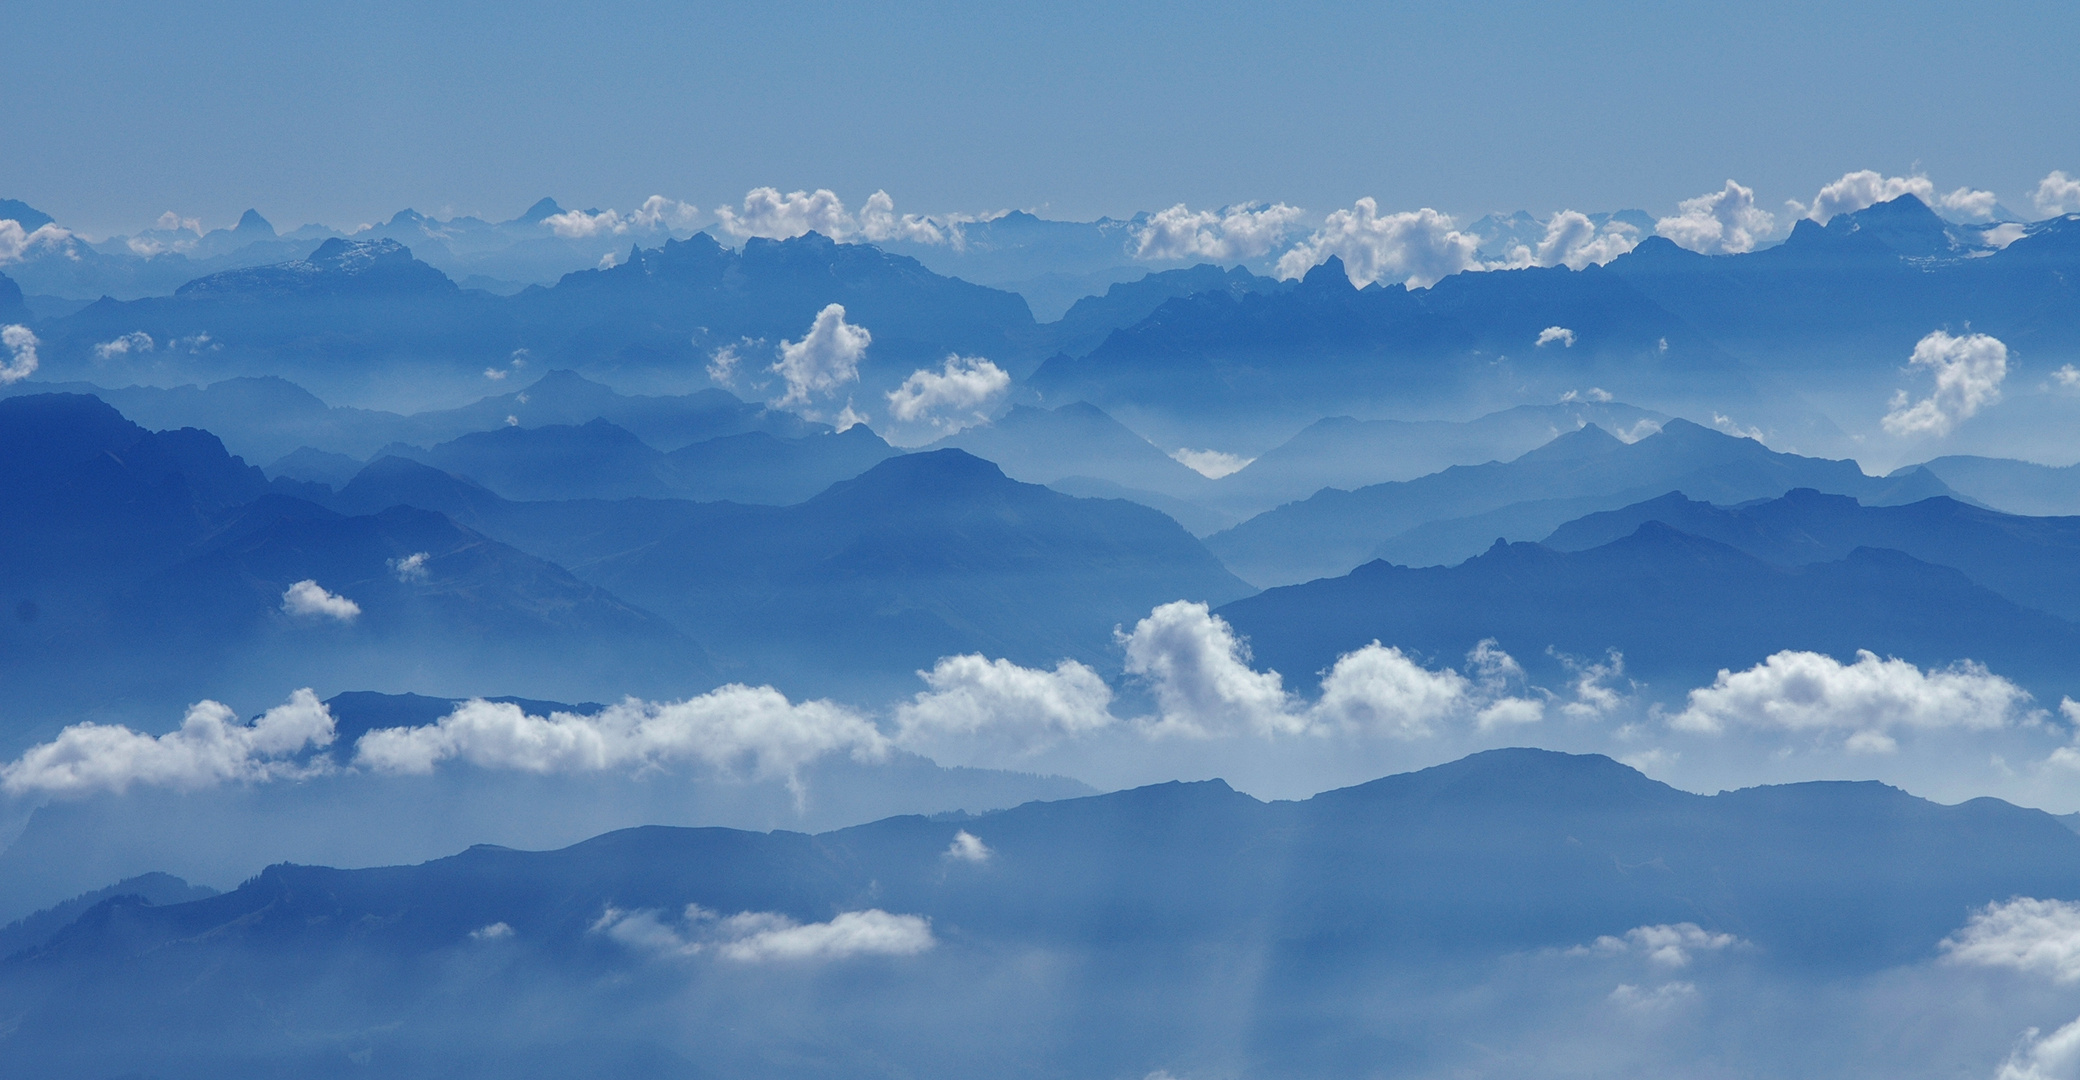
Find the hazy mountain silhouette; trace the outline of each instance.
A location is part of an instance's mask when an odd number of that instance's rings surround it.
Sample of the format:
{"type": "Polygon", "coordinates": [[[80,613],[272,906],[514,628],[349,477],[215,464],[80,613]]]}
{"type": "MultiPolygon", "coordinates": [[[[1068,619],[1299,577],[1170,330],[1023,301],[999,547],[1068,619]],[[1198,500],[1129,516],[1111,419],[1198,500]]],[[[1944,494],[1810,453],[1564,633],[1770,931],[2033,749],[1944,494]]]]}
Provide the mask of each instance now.
{"type": "MultiPolygon", "coordinates": [[[[1687,923],[1732,937],[1722,960],[1700,945],[1683,977],[1722,964],[1742,988],[1785,991],[1924,961],[1973,908],[2013,896],[2070,896],[2080,885],[2080,839],[2051,816],[1988,799],[1944,807],[1876,783],[1810,783],[1694,796],[1604,758],[1501,749],[1293,803],[1261,803],[1217,781],[1175,783],[970,816],[900,817],[820,835],[658,828],[626,829],[552,852],[480,847],[420,865],[353,870],[278,864],[224,895],[166,905],[112,897],[0,969],[0,989],[25,1018],[10,1040],[10,1060],[40,1074],[149,1068],[185,1076],[262,1066],[314,1077],[366,1071],[341,1045],[404,1076],[495,1068],[507,1075],[798,1075],[802,1059],[946,1078],[989,1070],[1015,1039],[1027,1075],[1122,1074],[1159,1060],[1209,1072],[1256,1066],[1276,1077],[1363,1071],[1385,1058],[1455,1068],[1506,1047],[1544,1045],[1538,1022],[1574,1016],[1568,1001],[1604,999],[1618,960],[1530,961],[1609,938],[1623,954],[1627,929],[1687,923]],[[730,926],[683,921],[681,912],[759,912],[811,924],[866,907],[927,920],[934,947],[914,954],[762,963],[728,956],[730,926]],[[1399,993],[1400,985],[1478,989],[1501,958],[1513,956],[1506,995],[1399,993]],[[1237,951],[1253,959],[1249,995],[1214,994],[1237,951]],[[962,831],[988,846],[980,864],[947,857],[962,831]],[[265,995],[264,1019],[225,1005],[243,992],[265,995]],[[1034,954],[1074,969],[1032,985],[1034,954]],[[663,1009],[630,1007],[691,986],[698,992],[663,1009]],[[812,988],[817,1024],[804,1023],[794,999],[812,988]],[[1359,995],[1389,995],[1361,1013],[1347,1007],[1359,995]],[[356,1032],[344,1042],[302,1035],[312,1030],[356,1032]],[[526,1024],[494,1021],[528,1001],[526,1024]]],[[[1797,1062],[1867,1060],[1869,1049],[1785,1044],[1767,1016],[1727,1020],[1741,1037],[1724,1058],[1772,1074],[1797,1062]]]]}
{"type": "Polygon", "coordinates": [[[1812,650],[1852,661],[1860,648],[1934,667],[1972,658],[2036,690],[2068,692],[2080,653],[2080,627],[2001,597],[1960,572],[1889,550],[1858,546],[1841,558],[1779,567],[1715,540],[1703,539],[1651,519],[1620,539],[1581,551],[1559,551],[1534,543],[1502,544],[1457,566],[1411,569],[1376,560],[1341,576],[1267,591],[1219,610],[1250,641],[1257,662],[1291,674],[1324,670],[1341,654],[1377,640],[1453,666],[1482,639],[1492,638],[1540,678],[1565,679],[1562,655],[1599,662],[1611,648],[1623,654],[1626,673],[1668,692],[1710,683],[1718,669],[1744,670],[1782,649],[1812,650]]]}
{"type": "Polygon", "coordinates": [[[1614,509],[1676,489],[1719,504],[1775,497],[1798,486],[1851,495],[1873,502],[1908,501],[1948,492],[1925,473],[1893,480],[1866,476],[1854,463],[1774,452],[1755,440],[1730,436],[1675,418],[1653,434],[1627,444],[1592,424],[1568,433],[1512,461],[1453,467],[1415,480],[1374,485],[1351,491],[1332,489],[1267,512],[1208,539],[1208,546],[1243,578],[1269,586],[1337,574],[1378,555],[1428,563],[1452,563],[1478,552],[1497,536],[1520,539],[1540,538],[1567,520],[1602,509],[1614,509]]]}
{"type": "Polygon", "coordinates": [[[1110,665],[1112,627],[1145,615],[1153,605],[1182,597],[1218,602],[1250,592],[1177,523],[1150,509],[1123,501],[1079,499],[1006,478],[996,466],[956,449],[897,456],[794,507],[713,507],[707,520],[585,570],[590,579],[643,601],[726,655],[732,677],[777,678],[822,694],[841,676],[899,689],[914,686],[909,673],[951,653],[976,652],[1050,666],[1064,656],[1110,665]]]}
{"type": "Polygon", "coordinates": [[[1777,565],[1793,566],[1844,558],[1857,547],[1894,549],[1924,561],[1958,569],[1979,584],[2020,605],[2046,611],[2069,620],[2080,620],[2080,518],[2017,517],[1939,497],[1904,505],[1865,507],[1850,497],[1797,488],[1779,499],[1727,508],[1688,499],[1681,492],[1565,523],[1542,543],[1561,552],[1585,550],[1626,536],[1647,521],[1658,521],[1689,534],[1715,540],[1777,565]]]}

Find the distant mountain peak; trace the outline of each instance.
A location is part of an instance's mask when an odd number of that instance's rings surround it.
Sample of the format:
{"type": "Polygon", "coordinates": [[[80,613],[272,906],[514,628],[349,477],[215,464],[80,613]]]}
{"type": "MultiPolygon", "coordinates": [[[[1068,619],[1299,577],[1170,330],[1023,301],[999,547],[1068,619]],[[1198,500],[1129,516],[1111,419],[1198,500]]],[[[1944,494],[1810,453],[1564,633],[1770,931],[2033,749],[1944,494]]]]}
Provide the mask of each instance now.
{"type": "Polygon", "coordinates": [[[258,233],[272,239],[278,234],[271,224],[254,209],[248,209],[242,215],[233,231],[239,233],[258,233]]]}
{"type": "Polygon", "coordinates": [[[528,208],[516,221],[527,223],[537,223],[549,217],[564,213],[563,208],[552,198],[544,197],[528,208]]]}

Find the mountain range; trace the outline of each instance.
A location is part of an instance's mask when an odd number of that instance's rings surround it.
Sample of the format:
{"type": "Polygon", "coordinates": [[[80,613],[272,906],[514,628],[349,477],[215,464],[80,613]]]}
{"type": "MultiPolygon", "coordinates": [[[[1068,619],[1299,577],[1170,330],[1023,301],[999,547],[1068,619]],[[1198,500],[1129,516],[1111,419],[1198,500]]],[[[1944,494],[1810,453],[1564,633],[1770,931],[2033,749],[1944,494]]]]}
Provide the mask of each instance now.
{"type": "MultiPolygon", "coordinates": [[[[651,827],[617,832],[551,852],[483,846],[420,865],[353,870],[278,864],[225,894],[180,902],[135,895],[108,897],[0,963],[12,1062],[39,1075],[202,1075],[261,1069],[311,1076],[442,1074],[464,1061],[514,1076],[796,1075],[816,1062],[845,1075],[1115,1075],[1150,1068],[1284,1077],[1394,1069],[1443,1075],[1518,1057],[1515,1076],[1654,1074],[1701,1060],[1732,1073],[1877,1074],[1910,1066],[1920,1046],[1845,1046],[1827,1033],[1867,1004],[1849,988],[1887,973],[1902,1022],[1967,1029],[1956,1002],[1915,996],[1910,976],[1978,905],[2080,891],[2080,838],[2051,816],[1988,799],[1944,807],[1875,783],[1809,783],[1694,796],[1601,757],[1503,749],[1295,802],[1261,803],[1218,782],[1176,783],[973,815],[899,817],[819,835],[651,827]],[[1697,999],[1715,1035],[1610,1042],[1611,1014],[1629,994],[1697,999]],[[1799,1009],[1757,1007],[1780,995],[1799,1009]]],[[[1944,1042],[1943,1061],[1997,1060],[2004,1042],[1944,1042]]]]}

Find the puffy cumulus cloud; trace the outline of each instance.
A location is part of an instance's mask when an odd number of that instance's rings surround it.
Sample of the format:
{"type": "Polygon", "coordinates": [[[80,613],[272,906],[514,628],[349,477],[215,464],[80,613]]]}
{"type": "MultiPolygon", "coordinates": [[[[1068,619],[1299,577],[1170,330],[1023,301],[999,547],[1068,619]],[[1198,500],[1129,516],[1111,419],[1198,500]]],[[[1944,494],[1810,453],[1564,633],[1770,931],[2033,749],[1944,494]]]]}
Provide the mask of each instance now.
{"type": "Polygon", "coordinates": [[[1880,421],[1885,430],[1897,436],[1947,435],[1957,424],[2000,400],[2000,388],[2007,375],[2008,350],[2004,343],[1990,335],[1975,333],[1958,337],[1939,330],[1927,335],[1916,344],[1908,367],[1929,370],[1935,377],[1935,388],[1929,396],[1911,403],[1907,391],[1899,390],[1890,403],[1890,410],[1880,421]]]}
{"type": "Polygon", "coordinates": [[[0,361],[0,387],[29,378],[39,367],[39,339],[28,327],[18,324],[0,325],[0,347],[6,350],[7,355],[4,361],[0,361]]]}
{"type": "Polygon", "coordinates": [[[978,864],[988,861],[994,853],[984,842],[974,835],[964,830],[959,830],[943,855],[947,859],[978,864]]]}
{"type": "Polygon", "coordinates": [[[774,403],[777,407],[806,404],[813,395],[827,395],[839,386],[857,379],[859,365],[872,341],[872,335],[866,328],[847,323],[844,305],[832,303],[820,310],[808,332],[798,341],[783,340],[779,347],[779,360],[770,368],[786,382],[788,392],[774,403]]]}
{"type": "Polygon", "coordinates": [[[655,232],[661,230],[688,230],[698,223],[700,215],[697,206],[652,194],[634,211],[625,215],[611,208],[603,211],[572,210],[543,218],[541,223],[559,237],[567,239],[588,239],[603,236],[618,236],[636,232],[655,232]]]}
{"type": "Polygon", "coordinates": [[[326,590],[310,578],[292,584],[283,594],[281,610],[291,616],[328,618],[342,622],[350,622],[361,614],[360,606],[352,600],[326,590]]]}
{"type": "Polygon", "coordinates": [[[1375,642],[1340,657],[1322,679],[1318,701],[1306,706],[1286,690],[1279,672],[1254,670],[1246,643],[1203,603],[1177,601],[1157,607],[1129,633],[1120,633],[1128,673],[1146,680],[1154,692],[1159,711],[1140,725],[1148,736],[1212,737],[1245,734],[1264,736],[1337,734],[1415,739],[1434,735],[1440,722],[1469,718],[1482,729],[1538,721],[1544,714],[1541,700],[1509,696],[1508,686],[1522,678],[1522,668],[1492,641],[1481,642],[1467,657],[1472,679],[1450,669],[1428,670],[1398,649],[1375,642]]]}
{"type": "Polygon", "coordinates": [[[1640,956],[1655,964],[1670,968],[1686,967],[1697,953],[1718,952],[1740,944],[1740,939],[1731,934],[1710,932],[1691,922],[1675,924],[1642,925],[1627,931],[1621,936],[1600,936],[1592,944],[1568,950],[1573,955],[1619,956],[1624,955],[1640,956]]]}
{"type": "Polygon", "coordinates": [[[1504,265],[1510,267],[1538,266],[1543,267],[1562,266],[1579,271],[1589,265],[1602,265],[1633,249],[1640,240],[1637,231],[1632,225],[1619,221],[1607,221],[1600,229],[1588,216],[1577,211],[1565,210],[1555,216],[1546,223],[1546,235],[1535,248],[1523,244],[1514,247],[1504,265]]]}
{"type": "Polygon", "coordinates": [[[2041,1035],[2039,1029],[2033,1027],[2026,1030],[2023,1042],[2003,1064],[1995,1080],[2080,1080],[2080,1019],[2076,1019],[2047,1036],[2041,1035]]]}
{"type": "Polygon", "coordinates": [[[956,743],[1007,744],[1019,753],[1036,753],[1061,741],[1106,728],[1117,721],[1109,711],[1113,693],[1097,672],[1074,660],[1062,660],[1052,671],[1022,667],[1002,658],[993,660],[974,654],[941,658],[930,672],[918,672],[930,688],[895,709],[896,743],[912,749],[947,754],[956,743]]]}
{"type": "Polygon", "coordinates": [[[724,206],[716,211],[719,225],[725,232],[740,239],[755,237],[785,239],[800,236],[813,231],[834,239],[842,239],[851,235],[857,225],[837,195],[824,188],[813,192],[797,191],[784,195],[773,187],[759,187],[747,192],[740,211],[724,206]]]}
{"type": "Polygon", "coordinates": [[[17,219],[0,219],[0,267],[27,258],[37,249],[58,250],[72,237],[72,233],[53,224],[45,224],[32,231],[24,229],[17,219]]]}
{"type": "Polygon", "coordinates": [[[1675,215],[1656,220],[1656,233],[1687,249],[1704,254],[1734,254],[1752,251],[1758,241],[1768,236],[1776,227],[1775,216],[1755,206],[1753,190],[1729,179],[1721,190],[1682,201],[1675,215]]]}
{"type": "Polygon", "coordinates": [[[1941,196],[1937,202],[1939,206],[1968,221],[1987,221],[1993,218],[1997,202],[1994,192],[1960,187],[1941,196]]]}
{"type": "Polygon", "coordinates": [[[133,331],[106,342],[99,343],[93,346],[93,352],[97,359],[106,360],[123,356],[133,353],[144,353],[154,351],[156,343],[150,335],[142,331],[133,331]]]}
{"type": "Polygon", "coordinates": [[[1887,177],[1873,170],[1862,170],[1848,173],[1821,188],[1806,216],[1823,225],[1839,214],[1855,212],[1911,193],[1925,203],[1934,204],[1936,200],[1932,182],[1924,176],[1887,177]]]}
{"type": "Polygon", "coordinates": [[[1822,653],[1785,650],[1738,674],[1722,669],[1712,686],[1691,690],[1685,710],[1670,719],[1672,728],[1696,733],[1717,734],[1731,727],[1788,732],[1850,731],[1847,747],[1856,752],[1889,752],[1895,749],[1894,730],[1989,730],[2005,727],[2024,713],[2030,694],[1972,661],[1926,672],[1901,659],[1882,659],[1868,651],[1859,651],[1856,663],[1845,665],[1822,653]]]}
{"type": "Polygon", "coordinates": [[[1158,606],[1129,633],[1117,632],[1126,655],[1125,671],[1152,683],[1160,711],[1149,728],[1153,734],[1204,737],[1242,732],[1269,736],[1304,732],[1310,726],[1275,671],[1260,672],[1251,668],[1249,648],[1224,619],[1211,614],[1208,604],[1181,600],[1158,606]]]}
{"type": "Polygon", "coordinates": [[[429,552],[416,552],[406,556],[387,560],[387,564],[396,578],[401,583],[425,582],[429,577],[427,565],[431,557],[429,552]]]}
{"type": "Polygon", "coordinates": [[[1397,649],[1374,642],[1339,658],[1322,681],[1322,692],[1312,712],[1314,719],[1352,732],[1414,739],[1434,734],[1435,724],[1465,710],[1473,686],[1467,678],[1449,669],[1434,671],[1424,668],[1397,649]]]}
{"type": "Polygon", "coordinates": [[[912,214],[896,215],[892,198],[885,191],[877,190],[867,201],[859,214],[858,229],[859,236],[874,243],[896,240],[931,245],[945,244],[954,231],[927,218],[912,214]]]}
{"type": "MultiPolygon", "coordinates": [[[[2048,217],[2080,212],[2080,178],[2069,177],[2064,171],[2053,171],[2041,180],[2033,194],[2033,201],[2038,211],[2048,217]]],[[[6,262],[5,222],[0,222],[0,262],[6,262]]]]}
{"type": "Polygon", "coordinates": [[[1424,288],[1453,273],[1481,268],[1477,255],[1478,240],[1456,229],[1453,218],[1430,208],[1380,215],[1375,198],[1360,198],[1351,209],[1332,212],[1316,232],[1279,258],[1276,272],[1281,278],[1296,279],[1332,256],[1340,257],[1353,284],[1362,286],[1382,281],[1398,281],[1410,288],[1424,288]]]}
{"type": "Polygon", "coordinates": [[[1231,453],[1208,449],[1180,448],[1168,455],[1174,460],[1210,479],[1219,479],[1240,471],[1255,460],[1231,453]]]}
{"type": "Polygon", "coordinates": [[[1558,326],[1549,326],[1540,331],[1534,343],[1537,348],[1557,343],[1563,347],[1571,348],[1578,339],[1576,332],[1569,328],[1558,326]]]}
{"type": "Polygon", "coordinates": [[[686,700],[660,703],[630,698],[588,716],[558,712],[545,716],[529,715],[516,704],[470,700],[433,724],[369,731],[358,740],[353,764],[381,772],[425,774],[445,760],[460,760],[481,768],[543,773],[594,772],[615,768],[646,769],[677,761],[696,761],[726,772],[746,774],[757,779],[785,778],[799,792],[798,768],[828,753],[847,752],[860,761],[884,758],[888,742],[868,719],[847,708],[825,700],[792,703],[776,689],[732,684],[686,700]]]}
{"type": "Polygon", "coordinates": [[[739,963],[836,961],[865,956],[913,956],[936,946],[928,918],[870,909],[840,913],[827,922],[801,923],[775,912],[742,912],[726,917],[691,904],[678,919],[669,921],[653,909],[630,911],[609,907],[590,929],[632,949],[664,956],[692,956],[708,952],[739,963]]]}
{"type": "Polygon", "coordinates": [[[65,727],[53,741],[33,747],[16,760],[0,767],[0,788],[15,796],[52,795],[71,798],[98,792],[122,793],[135,784],[191,791],[230,782],[253,782],[305,774],[319,767],[298,765],[294,758],[306,749],[328,746],[334,739],[334,718],[310,689],[301,689],[248,725],[240,722],[230,707],[207,699],[190,707],[179,730],[155,737],[120,726],[86,722],[65,727]]]}
{"type": "Polygon", "coordinates": [[[2007,969],[2044,976],[2064,985],[2080,982],[2080,903],[2020,897],[1990,904],[1971,914],[1965,926],[1944,939],[1939,946],[1947,963],[2007,969]]]}
{"type": "Polygon", "coordinates": [[[1304,214],[1301,209],[1283,203],[1234,205],[1220,210],[1191,210],[1181,202],[1152,216],[1147,224],[1135,234],[1135,258],[1148,261],[1203,259],[1225,262],[1261,257],[1283,242],[1304,214]]]}
{"type": "Polygon", "coordinates": [[[917,369],[899,387],[886,393],[891,417],[902,423],[923,423],[948,434],[987,421],[989,411],[1011,387],[1011,376],[986,358],[948,355],[940,371],[917,369]]]}

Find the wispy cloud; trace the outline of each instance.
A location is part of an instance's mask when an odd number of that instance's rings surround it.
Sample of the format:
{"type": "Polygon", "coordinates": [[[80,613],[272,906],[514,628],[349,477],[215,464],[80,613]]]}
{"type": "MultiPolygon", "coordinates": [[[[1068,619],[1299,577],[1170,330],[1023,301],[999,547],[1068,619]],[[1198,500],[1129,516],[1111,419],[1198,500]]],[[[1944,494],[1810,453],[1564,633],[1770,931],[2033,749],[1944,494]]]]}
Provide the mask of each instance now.
{"type": "Polygon", "coordinates": [[[541,223],[559,237],[567,239],[588,239],[603,236],[619,236],[635,232],[652,233],[663,230],[688,230],[698,224],[700,217],[697,206],[652,194],[634,211],[625,215],[613,209],[592,212],[572,210],[543,218],[541,223]]]}

